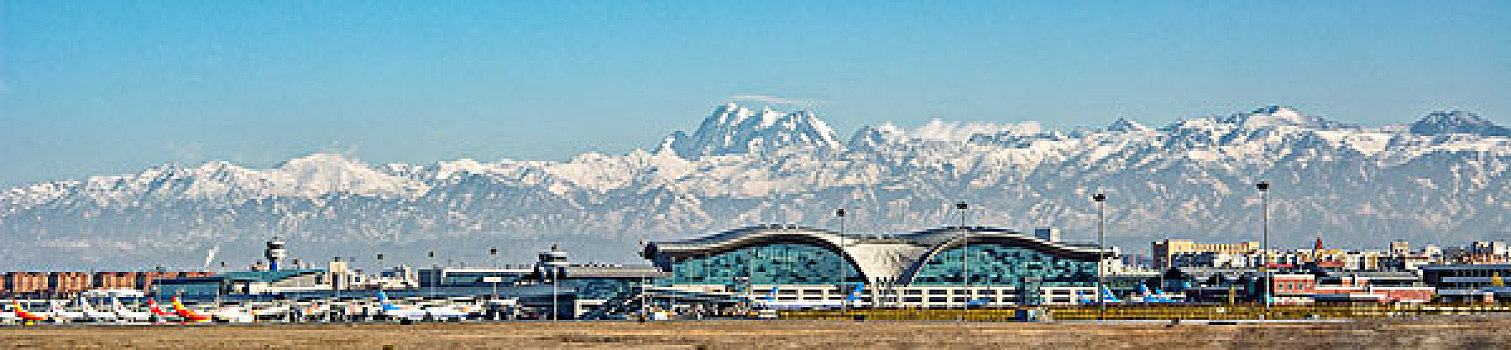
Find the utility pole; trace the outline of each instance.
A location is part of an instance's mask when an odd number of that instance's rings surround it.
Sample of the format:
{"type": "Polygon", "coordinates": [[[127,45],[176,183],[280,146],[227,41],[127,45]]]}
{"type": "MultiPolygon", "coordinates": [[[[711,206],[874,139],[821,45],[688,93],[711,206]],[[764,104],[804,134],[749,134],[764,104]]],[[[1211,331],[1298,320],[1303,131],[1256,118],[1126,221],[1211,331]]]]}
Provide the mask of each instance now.
{"type": "Polygon", "coordinates": [[[1098,250],[1097,273],[1098,278],[1096,295],[1098,299],[1099,309],[1098,320],[1105,320],[1106,304],[1105,305],[1106,297],[1104,294],[1105,286],[1105,268],[1104,264],[1105,260],[1105,207],[1106,195],[1102,193],[1098,193],[1093,196],[1093,200],[1097,203],[1098,209],[1098,250]]]}
{"type": "Polygon", "coordinates": [[[1262,200],[1263,240],[1262,247],[1261,278],[1265,278],[1264,307],[1265,305],[1263,319],[1267,319],[1270,313],[1271,305],[1271,295],[1273,287],[1273,277],[1269,271],[1269,267],[1268,230],[1268,209],[1269,197],[1268,192],[1270,184],[1267,180],[1256,184],[1256,188],[1261,192],[1262,200]]]}

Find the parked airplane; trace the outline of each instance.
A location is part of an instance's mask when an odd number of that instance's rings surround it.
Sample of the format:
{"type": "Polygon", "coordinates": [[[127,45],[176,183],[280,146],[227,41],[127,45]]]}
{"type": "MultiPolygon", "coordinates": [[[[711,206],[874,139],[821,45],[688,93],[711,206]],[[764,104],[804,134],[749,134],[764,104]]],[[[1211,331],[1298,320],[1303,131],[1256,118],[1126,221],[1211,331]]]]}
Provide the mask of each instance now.
{"type": "Polygon", "coordinates": [[[162,320],[175,320],[179,318],[177,314],[165,311],[156,304],[155,299],[149,299],[149,309],[153,316],[162,320]]]}
{"type": "Polygon", "coordinates": [[[272,305],[256,309],[253,313],[254,318],[262,320],[289,321],[294,311],[289,307],[284,305],[272,305]]]}
{"type": "Polygon", "coordinates": [[[118,299],[112,297],[111,299],[112,309],[119,319],[129,321],[139,321],[141,322],[150,321],[153,315],[152,313],[148,312],[132,311],[121,304],[118,299]]]}
{"type": "Polygon", "coordinates": [[[19,321],[20,319],[16,312],[12,311],[5,311],[2,309],[0,309],[0,322],[12,322],[19,321]]]}
{"type": "Polygon", "coordinates": [[[381,306],[381,314],[386,318],[405,320],[423,320],[428,314],[427,310],[415,309],[407,309],[391,304],[385,293],[379,290],[379,295],[381,306]]]}
{"type": "Polygon", "coordinates": [[[80,297],[76,300],[80,305],[86,319],[96,322],[106,322],[115,321],[119,319],[115,313],[110,311],[101,311],[94,309],[85,297],[80,297]]]}
{"type": "Polygon", "coordinates": [[[211,315],[199,313],[185,307],[176,296],[172,298],[172,305],[175,314],[186,321],[193,322],[206,322],[211,321],[212,317],[211,315]]]}
{"type": "Polygon", "coordinates": [[[429,315],[432,320],[443,321],[461,321],[470,315],[466,310],[460,310],[451,306],[433,306],[431,307],[426,307],[425,312],[429,315]]]}
{"type": "Polygon", "coordinates": [[[12,301],[14,312],[19,319],[28,322],[43,321],[49,319],[51,315],[44,313],[31,313],[26,310],[16,301],[12,301]]]}
{"type": "Polygon", "coordinates": [[[1109,288],[1103,286],[1103,303],[1122,303],[1124,300],[1117,298],[1116,294],[1112,292],[1109,288]]]}
{"type": "Polygon", "coordinates": [[[51,314],[55,321],[64,322],[78,322],[87,321],[88,319],[84,312],[66,311],[62,306],[61,301],[51,301],[49,304],[51,308],[51,314]]]}
{"type": "Polygon", "coordinates": [[[248,322],[255,322],[255,317],[252,313],[246,311],[245,307],[232,305],[234,306],[223,306],[209,313],[209,315],[212,319],[227,322],[243,323],[248,322]]]}
{"type": "Polygon", "coordinates": [[[1137,298],[1137,301],[1145,303],[1174,303],[1179,301],[1172,297],[1159,292],[1158,289],[1151,293],[1148,287],[1141,284],[1140,287],[1140,292],[1141,296],[1137,298]]]}

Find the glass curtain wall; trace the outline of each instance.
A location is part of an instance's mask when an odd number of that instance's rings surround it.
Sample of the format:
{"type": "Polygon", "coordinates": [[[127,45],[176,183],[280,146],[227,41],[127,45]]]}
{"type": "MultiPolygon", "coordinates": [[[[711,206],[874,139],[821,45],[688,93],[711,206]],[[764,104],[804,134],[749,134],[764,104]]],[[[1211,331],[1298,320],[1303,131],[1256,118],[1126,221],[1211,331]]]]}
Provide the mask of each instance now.
{"type": "Polygon", "coordinates": [[[854,265],[845,260],[838,254],[822,247],[804,244],[780,243],[748,247],[731,251],[677,261],[673,263],[673,284],[719,284],[735,286],[747,284],[746,277],[750,277],[750,284],[837,284],[841,275],[839,268],[845,269],[843,274],[848,282],[860,282],[865,281],[854,265]]]}
{"type": "MultiPolygon", "coordinates": [[[[1090,285],[1096,283],[1096,262],[1084,261],[1058,257],[1032,249],[988,243],[973,243],[969,244],[970,284],[979,286],[994,285],[1017,285],[1028,283],[1045,286],[1090,285]]],[[[929,285],[958,284],[962,283],[964,250],[955,247],[936,254],[932,259],[921,266],[914,276],[913,283],[929,285]]]]}

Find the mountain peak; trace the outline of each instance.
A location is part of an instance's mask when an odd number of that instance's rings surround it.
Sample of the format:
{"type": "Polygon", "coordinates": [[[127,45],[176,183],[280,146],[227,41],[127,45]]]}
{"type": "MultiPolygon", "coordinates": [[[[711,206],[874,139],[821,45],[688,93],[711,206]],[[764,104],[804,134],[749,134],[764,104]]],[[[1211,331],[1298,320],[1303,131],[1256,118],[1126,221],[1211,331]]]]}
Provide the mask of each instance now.
{"type": "Polygon", "coordinates": [[[1283,126],[1293,126],[1320,129],[1331,129],[1343,126],[1342,124],[1324,119],[1319,117],[1306,115],[1291,107],[1273,105],[1259,108],[1247,113],[1239,113],[1216,119],[1220,122],[1235,124],[1250,128],[1261,128],[1283,126]]]}
{"type": "Polygon", "coordinates": [[[1456,110],[1452,111],[1434,111],[1411,125],[1410,129],[1412,133],[1424,135],[1433,135],[1457,133],[1465,133],[1489,136],[1511,136],[1511,129],[1496,125],[1490,121],[1471,112],[1456,110]]]}
{"type": "Polygon", "coordinates": [[[871,150],[881,145],[892,143],[902,142],[907,139],[906,132],[895,124],[889,122],[874,126],[864,126],[853,135],[847,147],[853,150],[871,150]]]}
{"type": "Polygon", "coordinates": [[[836,137],[834,130],[811,111],[804,110],[788,113],[764,106],[758,111],[733,103],[714,107],[713,113],[705,118],[698,130],[690,135],[678,132],[663,140],[663,148],[668,146],[680,156],[689,158],[710,155],[728,155],[770,151],[791,146],[809,146],[823,150],[834,151],[842,148],[836,137]]]}
{"type": "Polygon", "coordinates": [[[278,167],[276,173],[286,190],[306,196],[315,196],[335,192],[386,195],[408,195],[424,192],[424,186],[400,177],[384,173],[364,163],[333,152],[318,152],[287,161],[278,167]]]}
{"type": "Polygon", "coordinates": [[[1107,127],[1107,131],[1129,132],[1134,131],[1147,131],[1153,129],[1141,123],[1124,118],[1120,118],[1115,121],[1107,127]]]}
{"type": "Polygon", "coordinates": [[[359,162],[347,158],[347,157],[335,152],[326,152],[322,151],[291,159],[286,161],[279,165],[280,169],[307,167],[308,166],[348,166],[352,165],[365,166],[359,162]]]}

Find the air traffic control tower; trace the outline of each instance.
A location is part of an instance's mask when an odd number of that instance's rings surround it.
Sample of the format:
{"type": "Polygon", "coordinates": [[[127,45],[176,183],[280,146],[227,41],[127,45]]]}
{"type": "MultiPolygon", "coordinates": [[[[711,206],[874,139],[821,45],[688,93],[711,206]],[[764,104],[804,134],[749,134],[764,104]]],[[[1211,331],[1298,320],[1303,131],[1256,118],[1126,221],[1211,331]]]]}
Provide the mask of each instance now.
{"type": "Polygon", "coordinates": [[[281,261],[287,256],[287,252],[285,248],[286,243],[276,237],[266,243],[265,257],[268,258],[270,270],[275,271],[279,270],[281,261]]]}

